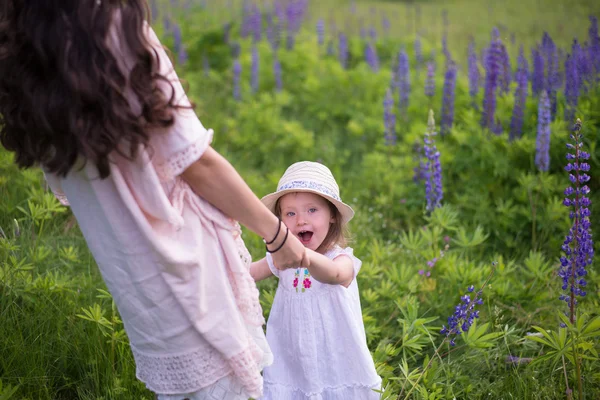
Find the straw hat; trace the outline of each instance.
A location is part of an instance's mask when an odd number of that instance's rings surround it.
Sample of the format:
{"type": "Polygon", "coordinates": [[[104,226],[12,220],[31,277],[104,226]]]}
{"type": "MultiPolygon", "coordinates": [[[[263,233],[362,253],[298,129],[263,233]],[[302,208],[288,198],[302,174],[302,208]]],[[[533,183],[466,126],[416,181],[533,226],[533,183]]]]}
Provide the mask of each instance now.
{"type": "Polygon", "coordinates": [[[277,200],[287,193],[298,192],[307,192],[314,193],[323,197],[332,203],[338,210],[342,217],[342,225],[344,225],[353,218],[354,212],[352,208],[340,200],[339,188],[330,170],[324,165],[316,162],[302,161],[291,165],[285,172],[279,181],[276,192],[264,196],[261,200],[274,214],[277,200]]]}

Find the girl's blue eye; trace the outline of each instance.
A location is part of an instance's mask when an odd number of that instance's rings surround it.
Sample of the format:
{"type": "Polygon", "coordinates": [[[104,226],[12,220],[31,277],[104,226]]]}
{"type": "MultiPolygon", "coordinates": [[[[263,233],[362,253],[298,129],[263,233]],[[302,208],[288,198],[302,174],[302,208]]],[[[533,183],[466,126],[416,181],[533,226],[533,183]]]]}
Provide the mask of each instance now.
{"type": "Polygon", "coordinates": [[[308,212],[313,213],[317,211],[317,209],[316,208],[312,208],[308,210],[310,211],[308,212]]]}
{"type": "Polygon", "coordinates": [[[288,212],[287,211],[286,216],[291,217],[292,217],[296,214],[293,212],[288,212]]]}

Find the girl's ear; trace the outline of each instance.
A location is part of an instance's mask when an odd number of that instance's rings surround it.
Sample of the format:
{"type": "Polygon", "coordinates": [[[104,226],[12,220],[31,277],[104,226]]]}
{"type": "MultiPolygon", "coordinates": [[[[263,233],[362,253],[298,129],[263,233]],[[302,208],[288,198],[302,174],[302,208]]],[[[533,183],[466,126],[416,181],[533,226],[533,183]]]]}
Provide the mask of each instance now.
{"type": "Polygon", "coordinates": [[[331,224],[336,222],[336,220],[335,216],[333,216],[330,218],[330,222],[331,224]]]}

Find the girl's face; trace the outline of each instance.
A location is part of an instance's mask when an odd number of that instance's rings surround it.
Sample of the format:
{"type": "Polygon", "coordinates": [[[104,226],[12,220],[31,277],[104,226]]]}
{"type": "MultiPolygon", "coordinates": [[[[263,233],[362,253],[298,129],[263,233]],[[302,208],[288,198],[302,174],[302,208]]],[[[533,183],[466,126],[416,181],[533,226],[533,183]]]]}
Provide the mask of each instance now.
{"type": "Polygon", "coordinates": [[[283,221],[293,234],[309,249],[316,251],[323,242],[329,231],[330,226],[335,220],[331,213],[328,201],[322,197],[313,193],[303,192],[297,192],[293,193],[289,193],[281,197],[280,201],[281,217],[283,221]]]}

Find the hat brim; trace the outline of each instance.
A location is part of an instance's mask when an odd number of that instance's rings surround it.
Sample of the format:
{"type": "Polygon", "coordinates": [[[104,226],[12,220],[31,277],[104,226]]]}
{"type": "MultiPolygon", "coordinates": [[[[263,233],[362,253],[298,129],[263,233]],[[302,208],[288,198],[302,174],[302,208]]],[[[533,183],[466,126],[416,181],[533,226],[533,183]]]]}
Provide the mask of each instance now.
{"type": "Polygon", "coordinates": [[[327,195],[318,191],[306,188],[291,188],[266,195],[260,200],[275,214],[275,207],[277,200],[286,194],[296,192],[304,192],[313,193],[322,197],[331,202],[339,211],[342,217],[342,225],[346,225],[354,216],[354,210],[350,206],[327,195]]]}

